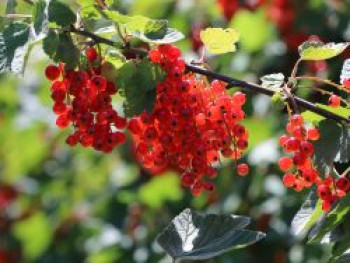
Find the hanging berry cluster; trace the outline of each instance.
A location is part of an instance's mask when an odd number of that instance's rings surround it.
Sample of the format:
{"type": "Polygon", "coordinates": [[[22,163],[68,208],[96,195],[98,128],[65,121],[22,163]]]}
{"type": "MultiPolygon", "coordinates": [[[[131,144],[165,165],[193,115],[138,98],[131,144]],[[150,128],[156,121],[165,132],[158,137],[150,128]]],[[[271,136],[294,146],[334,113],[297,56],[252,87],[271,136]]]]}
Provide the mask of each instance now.
{"type": "Polygon", "coordinates": [[[125,141],[125,134],[120,130],[126,127],[126,119],[122,117],[113,109],[111,96],[116,94],[117,90],[114,84],[106,80],[101,74],[101,67],[103,60],[93,47],[86,50],[87,70],[82,69],[77,71],[71,70],[65,70],[63,65],[58,66],[50,65],[46,68],[45,74],[48,79],[53,82],[51,86],[51,96],[54,101],[53,110],[57,116],[56,125],[60,128],[65,130],[71,123],[73,127],[73,133],[68,136],[66,141],[70,146],[74,146],[79,143],[85,147],[92,147],[98,151],[111,152],[115,146],[119,145],[125,141]]]}
{"type": "Polygon", "coordinates": [[[330,175],[324,178],[322,178],[311,162],[314,151],[313,144],[309,141],[316,141],[320,139],[320,134],[317,128],[313,127],[306,129],[304,127],[304,120],[300,114],[295,114],[291,116],[290,121],[286,126],[287,134],[282,135],[280,138],[280,144],[283,148],[285,152],[291,155],[291,157],[287,156],[281,157],[279,161],[280,169],[287,173],[283,176],[283,184],[289,188],[294,188],[295,191],[300,191],[311,186],[316,185],[317,189],[317,193],[322,202],[322,209],[325,211],[329,211],[333,202],[339,198],[345,196],[350,189],[350,183],[348,179],[344,177],[335,179],[330,175]]]}
{"type": "MultiPolygon", "coordinates": [[[[190,188],[193,195],[198,195],[204,190],[212,191],[214,187],[213,183],[207,180],[217,177],[215,166],[220,162],[221,157],[236,159],[240,158],[242,151],[248,147],[248,134],[244,126],[237,123],[244,119],[245,115],[242,109],[246,99],[243,93],[237,92],[231,96],[226,93],[225,84],[218,81],[208,83],[206,79],[199,79],[193,74],[185,74],[185,64],[179,49],[171,45],[161,45],[149,52],[149,57],[152,62],[160,65],[167,75],[165,80],[157,85],[157,95],[153,113],[143,113],[129,121],[128,127],[133,136],[135,143],[137,158],[145,168],[168,167],[178,170],[181,174],[182,185],[190,188]]],[[[249,170],[247,164],[238,164],[237,169],[239,175],[244,176],[248,174],[249,170]]]]}

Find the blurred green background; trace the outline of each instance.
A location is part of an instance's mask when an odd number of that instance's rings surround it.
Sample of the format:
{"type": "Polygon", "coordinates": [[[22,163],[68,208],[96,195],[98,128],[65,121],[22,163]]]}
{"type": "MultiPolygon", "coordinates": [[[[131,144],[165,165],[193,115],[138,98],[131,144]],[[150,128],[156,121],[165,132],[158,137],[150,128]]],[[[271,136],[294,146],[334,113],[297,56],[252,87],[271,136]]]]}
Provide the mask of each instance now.
{"type": "MultiPolygon", "coordinates": [[[[281,153],[278,144],[278,135],[282,134],[285,121],[285,114],[273,109],[267,97],[250,93],[246,107],[247,117],[245,123],[250,133],[250,146],[243,158],[252,166],[249,176],[242,178],[236,177],[233,163],[224,163],[216,180],[217,189],[213,195],[192,196],[180,186],[178,175],[170,171],[154,176],[141,169],[133,159],[130,142],[109,154],[102,154],[81,147],[71,148],[64,143],[69,131],[60,131],[55,127],[48,82],[44,77],[44,70],[49,61],[38,47],[31,54],[24,76],[20,77],[4,74],[0,76],[0,263],[25,262],[82,262],[97,263],[120,262],[172,262],[155,242],[155,237],[177,214],[187,207],[204,212],[246,214],[254,219],[251,228],[268,233],[266,239],[248,248],[227,253],[208,262],[263,263],[304,262],[313,263],[326,262],[329,252],[328,246],[309,246],[291,236],[289,232],[289,224],[306,194],[286,190],[281,183],[281,173],[276,164],[281,153]]],[[[199,37],[200,30],[206,27],[234,27],[240,32],[241,38],[237,53],[207,58],[211,68],[217,72],[255,82],[264,74],[282,72],[288,75],[298,56],[297,49],[298,45],[309,38],[337,42],[350,40],[350,8],[347,0],[340,0],[248,0],[244,1],[226,0],[115,0],[113,6],[122,12],[168,19],[171,25],[184,33],[186,37],[179,45],[187,61],[199,58],[202,52],[199,37]]],[[[349,52],[329,63],[319,62],[306,64],[301,68],[305,72],[338,81],[342,61],[349,56],[349,52]]],[[[301,89],[299,95],[313,100],[326,101],[327,98],[301,89]]],[[[18,12],[31,13],[30,6],[24,1],[18,0],[18,12]]],[[[6,0],[1,0],[0,15],[5,14],[6,0]]],[[[106,22],[100,21],[89,26],[97,28],[106,22]]],[[[72,8],[77,7],[75,1],[66,1],[72,8]]]]}

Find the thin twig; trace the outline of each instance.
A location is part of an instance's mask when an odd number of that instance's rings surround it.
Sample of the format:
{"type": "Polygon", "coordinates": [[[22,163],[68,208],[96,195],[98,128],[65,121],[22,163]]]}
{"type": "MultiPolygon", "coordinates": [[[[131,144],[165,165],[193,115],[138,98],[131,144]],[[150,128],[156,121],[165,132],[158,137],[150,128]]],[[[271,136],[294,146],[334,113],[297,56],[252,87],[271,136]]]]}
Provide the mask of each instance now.
{"type": "MultiPolygon", "coordinates": [[[[228,76],[219,74],[212,71],[187,64],[186,67],[187,71],[190,71],[202,75],[225,82],[230,86],[237,87],[263,94],[269,96],[273,96],[275,92],[271,89],[265,88],[257,84],[251,83],[233,78],[228,76]]],[[[327,118],[337,121],[337,122],[349,125],[350,123],[350,119],[333,113],[317,106],[311,102],[303,99],[293,95],[295,102],[298,106],[302,107],[307,110],[311,111],[320,115],[327,118]]],[[[71,25],[69,32],[88,37],[95,41],[97,43],[101,43],[112,46],[118,48],[127,49],[143,55],[143,56],[147,54],[147,51],[143,49],[139,49],[120,45],[120,43],[101,37],[93,33],[87,31],[83,29],[78,29],[71,25]]],[[[300,61],[296,63],[296,67],[300,62],[300,61]]]]}
{"type": "Polygon", "coordinates": [[[329,80],[323,79],[318,77],[310,76],[300,76],[298,77],[294,77],[295,80],[308,80],[325,84],[331,86],[332,86],[340,90],[342,90],[348,93],[350,93],[350,90],[345,88],[344,86],[333,82],[329,80]]]}

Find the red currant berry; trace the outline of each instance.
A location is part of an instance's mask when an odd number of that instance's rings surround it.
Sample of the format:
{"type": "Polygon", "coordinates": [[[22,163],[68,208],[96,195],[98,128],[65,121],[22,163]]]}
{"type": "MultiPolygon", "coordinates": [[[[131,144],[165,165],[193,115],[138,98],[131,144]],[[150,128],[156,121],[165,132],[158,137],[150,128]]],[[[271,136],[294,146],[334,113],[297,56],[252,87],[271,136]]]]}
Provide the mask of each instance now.
{"type": "Polygon", "coordinates": [[[334,107],[339,107],[341,104],[341,99],[340,97],[336,95],[332,95],[329,99],[328,102],[329,106],[334,107]]]}
{"type": "Polygon", "coordinates": [[[239,176],[246,176],[249,172],[249,166],[247,164],[243,163],[242,163],[238,165],[237,168],[237,172],[239,176]]]}
{"type": "Polygon", "coordinates": [[[86,56],[87,60],[91,62],[95,61],[98,57],[98,54],[95,48],[94,47],[90,47],[86,49],[86,56]]]}
{"type": "Polygon", "coordinates": [[[59,78],[60,74],[60,70],[57,66],[53,65],[50,65],[46,67],[45,74],[48,80],[53,81],[59,78]]]}

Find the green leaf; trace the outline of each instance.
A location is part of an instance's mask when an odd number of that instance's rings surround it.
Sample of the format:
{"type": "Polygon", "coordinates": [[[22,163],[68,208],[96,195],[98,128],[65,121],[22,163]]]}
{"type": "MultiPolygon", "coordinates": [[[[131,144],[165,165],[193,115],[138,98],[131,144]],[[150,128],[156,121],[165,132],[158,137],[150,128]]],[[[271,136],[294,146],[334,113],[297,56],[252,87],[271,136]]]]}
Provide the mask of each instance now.
{"type": "Polygon", "coordinates": [[[236,47],[235,45],[236,43],[239,39],[239,34],[235,29],[231,28],[224,29],[220,28],[208,28],[200,32],[200,37],[205,47],[208,51],[209,52],[215,54],[222,54],[236,51],[236,47]]]}
{"type": "Polygon", "coordinates": [[[46,12],[46,1],[44,0],[39,0],[34,3],[33,11],[32,16],[33,14],[33,20],[34,28],[36,36],[38,36],[48,30],[48,18],[46,12]]]}
{"type": "Polygon", "coordinates": [[[80,57],[80,53],[79,49],[75,46],[70,36],[65,34],[60,34],[58,43],[56,51],[55,60],[57,62],[59,61],[65,63],[65,67],[68,69],[73,69],[78,66],[79,59],[80,57]]]}
{"type": "MultiPolygon", "coordinates": [[[[323,109],[333,113],[339,116],[346,118],[350,118],[350,109],[348,108],[342,107],[340,106],[335,108],[330,106],[318,103],[315,104],[315,105],[323,109]]],[[[319,115],[316,113],[310,111],[306,111],[302,113],[303,118],[308,122],[309,122],[317,126],[318,126],[321,121],[327,119],[323,116],[319,115]]]]}
{"type": "Polygon", "coordinates": [[[340,140],[340,148],[338,153],[335,159],[335,162],[344,163],[345,163],[349,162],[350,158],[350,129],[344,126],[343,125],[340,140]]]}
{"type": "Polygon", "coordinates": [[[163,44],[172,43],[180,40],[184,38],[184,35],[180,32],[175,29],[171,28],[168,28],[168,22],[165,20],[155,20],[151,19],[153,20],[148,21],[143,30],[144,31],[139,31],[133,32],[133,35],[138,38],[145,42],[159,44],[163,44]]]}
{"type": "Polygon", "coordinates": [[[310,243],[315,243],[320,242],[325,235],[329,232],[336,228],[339,224],[343,222],[343,221],[349,213],[350,211],[350,196],[349,194],[344,197],[343,197],[332,211],[326,215],[324,223],[323,222],[322,227],[319,231],[309,242],[310,243]]]}
{"type": "Polygon", "coordinates": [[[47,36],[43,39],[43,43],[42,44],[44,52],[52,59],[54,59],[56,54],[57,47],[59,42],[59,35],[54,30],[50,30],[47,36]]]}
{"type": "Polygon", "coordinates": [[[303,43],[303,44],[299,46],[299,52],[301,59],[306,60],[310,60],[315,61],[320,60],[324,60],[332,58],[340,54],[348,47],[350,43],[344,42],[346,43],[326,43],[315,41],[307,41],[303,43]]]}
{"type": "Polygon", "coordinates": [[[65,4],[61,2],[58,0],[52,0],[49,4],[48,10],[49,22],[52,22],[59,26],[64,27],[68,26],[75,23],[76,21],[76,16],[74,12],[65,4]]]}
{"type": "Polygon", "coordinates": [[[348,249],[348,251],[335,260],[334,263],[346,263],[350,262],[350,252],[348,249]]]}
{"type": "Polygon", "coordinates": [[[188,260],[203,260],[215,257],[233,249],[239,249],[257,242],[264,238],[265,234],[261,232],[252,231],[243,229],[250,223],[250,218],[233,215],[218,215],[214,214],[202,215],[193,212],[189,209],[185,209],[182,213],[175,217],[172,221],[157,238],[157,241],[162,247],[175,261],[188,260]]]}
{"type": "Polygon", "coordinates": [[[45,250],[49,246],[52,236],[52,228],[44,213],[38,212],[26,219],[15,224],[13,230],[14,234],[22,243],[23,248],[25,257],[31,261],[35,261],[45,250]]]}
{"type": "Polygon", "coordinates": [[[94,0],[79,0],[77,1],[81,8],[80,13],[81,17],[86,19],[93,20],[98,20],[102,18],[101,14],[99,10],[96,6],[96,1],[94,0]]]}
{"type": "Polygon", "coordinates": [[[67,69],[74,69],[78,64],[80,56],[80,52],[78,48],[74,44],[71,38],[68,34],[60,33],[62,34],[57,34],[57,32],[51,29],[48,34],[44,39],[42,45],[45,52],[50,58],[56,62],[64,62],[67,69]]]}
{"type": "Polygon", "coordinates": [[[265,11],[261,9],[253,12],[243,9],[239,9],[235,14],[230,24],[230,27],[235,28],[240,34],[240,43],[242,46],[242,48],[250,52],[253,52],[261,50],[266,46],[266,44],[272,40],[274,36],[271,22],[267,19],[265,11]]]}
{"type": "Polygon", "coordinates": [[[128,33],[139,32],[144,33],[146,29],[147,24],[151,21],[151,19],[146,17],[137,15],[138,16],[130,16],[124,15],[120,13],[117,11],[104,10],[103,13],[107,18],[111,20],[118,25],[123,27],[126,31],[128,33]]]}
{"type": "Polygon", "coordinates": [[[321,201],[319,200],[317,195],[315,189],[312,189],[309,194],[306,200],[301,207],[294,217],[291,223],[291,233],[296,236],[304,236],[316,222],[323,214],[321,203],[321,201]]]}
{"type": "Polygon", "coordinates": [[[158,65],[153,64],[145,57],[137,66],[132,60],[124,64],[119,70],[118,74],[117,85],[121,94],[125,97],[124,107],[125,115],[129,117],[142,113],[144,110],[152,112],[156,94],[156,84],[164,80],[165,74],[158,65]]]}
{"type": "Polygon", "coordinates": [[[154,209],[159,209],[165,202],[170,201],[177,201],[181,200],[183,193],[180,186],[180,179],[178,174],[169,172],[152,178],[149,182],[141,186],[138,192],[139,199],[141,203],[145,204],[154,209]]]}
{"type": "Polygon", "coordinates": [[[322,175],[326,175],[330,172],[334,161],[340,149],[341,137],[342,128],[337,125],[337,123],[331,120],[325,120],[320,123],[319,127],[321,135],[320,139],[314,143],[314,163],[317,169],[322,175]]]}
{"type": "Polygon", "coordinates": [[[29,25],[25,23],[19,22],[13,22],[7,26],[4,30],[2,35],[0,35],[0,73],[7,71],[17,74],[23,73],[24,67],[24,59],[26,54],[28,50],[29,34],[29,25]]]}

